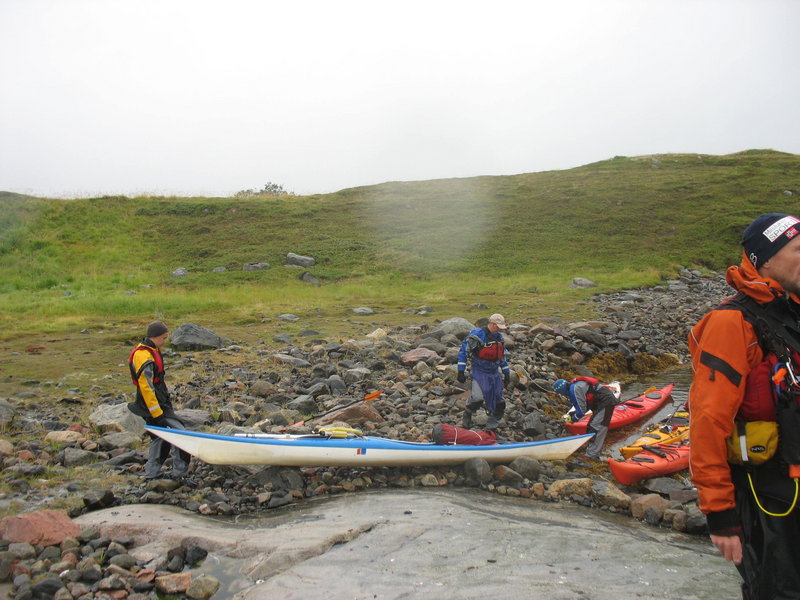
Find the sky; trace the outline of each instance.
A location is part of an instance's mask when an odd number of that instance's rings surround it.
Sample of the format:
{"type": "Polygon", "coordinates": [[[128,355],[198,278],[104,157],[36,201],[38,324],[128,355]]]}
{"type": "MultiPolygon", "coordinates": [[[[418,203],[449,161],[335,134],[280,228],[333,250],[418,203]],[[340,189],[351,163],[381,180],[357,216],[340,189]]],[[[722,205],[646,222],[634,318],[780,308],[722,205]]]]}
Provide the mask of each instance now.
{"type": "Polygon", "coordinates": [[[62,198],[117,194],[229,196],[243,189],[260,189],[269,182],[303,195],[385,182],[525,173],[570,168],[612,157],[670,153],[726,154],[759,147],[800,154],[800,78],[798,74],[800,0],[532,0],[518,1],[380,0],[0,0],[0,190],[62,198]]]}

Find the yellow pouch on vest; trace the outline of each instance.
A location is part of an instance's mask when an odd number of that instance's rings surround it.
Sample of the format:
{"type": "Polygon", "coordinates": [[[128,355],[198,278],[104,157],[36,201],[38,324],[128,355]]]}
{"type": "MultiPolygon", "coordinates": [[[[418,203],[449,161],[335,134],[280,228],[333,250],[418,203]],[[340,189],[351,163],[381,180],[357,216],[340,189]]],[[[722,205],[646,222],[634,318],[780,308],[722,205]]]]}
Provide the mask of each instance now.
{"type": "Polygon", "coordinates": [[[735,464],[746,465],[759,465],[770,459],[776,454],[779,440],[777,423],[773,421],[754,421],[750,422],[736,421],[735,426],[735,431],[727,440],[727,447],[728,461],[735,464]]]}

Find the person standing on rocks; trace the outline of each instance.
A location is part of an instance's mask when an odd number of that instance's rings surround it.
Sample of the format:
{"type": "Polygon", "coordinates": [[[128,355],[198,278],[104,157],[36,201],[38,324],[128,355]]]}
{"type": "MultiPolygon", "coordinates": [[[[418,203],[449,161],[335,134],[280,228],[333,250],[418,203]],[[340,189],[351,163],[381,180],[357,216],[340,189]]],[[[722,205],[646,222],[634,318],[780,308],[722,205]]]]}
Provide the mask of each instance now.
{"type": "MultiPolygon", "coordinates": [[[[185,429],[184,423],[176,416],[165,380],[165,371],[161,348],[165,345],[169,335],[167,326],[162,321],[154,321],[148,325],[145,338],[132,351],[129,358],[129,367],[132,380],[137,389],[135,401],[128,404],[129,410],[143,418],[147,424],[166,428],[185,429]]],[[[187,475],[190,455],[152,434],[147,461],[145,465],[145,480],[158,478],[163,464],[172,451],[172,479],[181,479],[187,475]]]]}
{"type": "Polygon", "coordinates": [[[471,397],[467,400],[462,422],[462,426],[467,429],[471,428],[473,414],[483,406],[489,416],[486,429],[493,430],[497,428],[505,412],[504,387],[508,385],[510,380],[510,369],[505,357],[505,347],[502,333],[507,327],[504,317],[500,314],[493,314],[489,318],[486,326],[473,329],[463,341],[458,357],[457,380],[462,383],[466,381],[466,371],[468,360],[470,364],[472,381],[471,397]]]}
{"type": "Polygon", "coordinates": [[[745,600],[800,598],[800,501],[797,494],[800,475],[800,318],[800,218],[781,213],[761,214],[745,229],[742,240],[744,252],[740,265],[727,268],[726,279],[737,294],[705,315],[688,334],[694,375],[690,393],[690,464],[693,482],[698,489],[700,509],[706,516],[711,540],[724,557],[735,564],[743,580],[742,593],[745,600]],[[756,429],[767,433],[766,438],[753,437],[756,429]],[[777,446],[767,442],[777,437],[777,446]]]}
{"type": "Polygon", "coordinates": [[[553,391],[569,399],[574,409],[573,421],[581,419],[588,411],[592,411],[592,416],[587,426],[587,432],[596,434],[588,443],[585,455],[588,459],[598,460],[609,429],[609,425],[615,408],[621,401],[609,387],[600,383],[597,379],[589,377],[578,377],[569,382],[563,379],[556,380],[553,384],[553,391]]]}

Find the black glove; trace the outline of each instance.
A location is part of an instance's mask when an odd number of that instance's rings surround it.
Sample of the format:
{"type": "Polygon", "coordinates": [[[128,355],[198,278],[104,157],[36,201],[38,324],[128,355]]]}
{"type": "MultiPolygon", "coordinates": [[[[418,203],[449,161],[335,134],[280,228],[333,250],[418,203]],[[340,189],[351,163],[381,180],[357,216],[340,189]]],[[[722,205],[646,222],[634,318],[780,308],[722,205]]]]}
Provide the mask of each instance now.
{"type": "Polygon", "coordinates": [[[466,376],[464,371],[459,371],[457,375],[457,380],[458,382],[463,383],[466,381],[466,376]]]}
{"type": "Polygon", "coordinates": [[[168,424],[166,416],[162,413],[160,416],[153,418],[153,425],[164,428],[169,428],[169,424],[168,424]]]}
{"type": "Polygon", "coordinates": [[[505,372],[503,375],[503,379],[504,387],[508,387],[508,386],[510,382],[510,374],[509,372],[505,372]]]}

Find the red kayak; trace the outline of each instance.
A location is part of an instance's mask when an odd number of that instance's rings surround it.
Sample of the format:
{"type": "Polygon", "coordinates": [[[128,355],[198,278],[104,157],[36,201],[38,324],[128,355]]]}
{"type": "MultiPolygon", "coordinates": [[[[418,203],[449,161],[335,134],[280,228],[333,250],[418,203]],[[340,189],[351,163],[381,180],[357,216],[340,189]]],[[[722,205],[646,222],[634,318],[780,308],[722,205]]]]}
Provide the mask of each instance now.
{"type": "MultiPolygon", "coordinates": [[[[616,429],[624,426],[651,415],[657,411],[669,397],[675,384],[670,384],[658,390],[647,392],[624,402],[616,406],[608,429],[616,429]]],[[[587,427],[592,415],[588,413],[575,423],[565,423],[566,428],[572,435],[579,435],[587,432],[587,427]]]]}
{"type": "Polygon", "coordinates": [[[611,458],[607,459],[608,465],[615,479],[625,485],[630,485],[641,480],[669,474],[688,468],[690,447],[688,441],[684,443],[676,444],[660,444],[644,446],[642,451],[627,460],[618,461],[611,458]]]}

